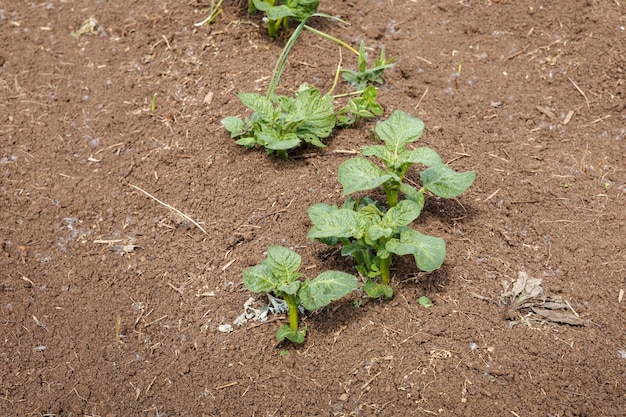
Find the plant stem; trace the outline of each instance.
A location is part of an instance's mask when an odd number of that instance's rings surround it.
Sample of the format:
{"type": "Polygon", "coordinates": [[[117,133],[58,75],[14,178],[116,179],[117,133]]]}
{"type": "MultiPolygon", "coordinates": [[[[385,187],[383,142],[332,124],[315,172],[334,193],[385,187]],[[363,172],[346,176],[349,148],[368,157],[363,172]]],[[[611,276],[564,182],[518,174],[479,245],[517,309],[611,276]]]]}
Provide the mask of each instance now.
{"type": "Polygon", "coordinates": [[[327,94],[327,96],[332,96],[332,94],[338,82],[341,69],[342,58],[341,49],[339,49],[339,61],[333,82],[331,88],[327,94]]]}
{"type": "Polygon", "coordinates": [[[380,269],[381,273],[381,281],[383,285],[389,285],[390,277],[390,267],[391,255],[387,258],[381,259],[380,269]]]}
{"type": "Polygon", "coordinates": [[[298,331],[298,306],[296,302],[295,295],[289,294],[285,294],[284,299],[288,306],[289,310],[289,323],[290,329],[294,331],[298,331]]]}
{"type": "Polygon", "coordinates": [[[305,25],[306,21],[307,20],[303,20],[294,31],[285,45],[280,55],[272,74],[272,77],[269,84],[267,92],[266,97],[269,98],[273,95],[275,91],[283,71],[289,54],[296,41],[305,25]]]}
{"type": "Polygon", "coordinates": [[[332,96],[333,100],[334,99],[351,96],[361,95],[365,90],[357,90],[359,91],[348,92],[335,95],[332,96]]]}
{"type": "Polygon", "coordinates": [[[343,41],[333,36],[326,33],[313,28],[305,24],[305,28],[315,34],[329,40],[334,42],[346,48],[358,56],[359,52],[351,46],[346,43],[343,41]]]}
{"type": "Polygon", "coordinates": [[[384,187],[385,192],[387,197],[387,201],[390,208],[394,207],[397,205],[398,201],[398,194],[399,190],[393,185],[389,185],[385,184],[384,187]]]}

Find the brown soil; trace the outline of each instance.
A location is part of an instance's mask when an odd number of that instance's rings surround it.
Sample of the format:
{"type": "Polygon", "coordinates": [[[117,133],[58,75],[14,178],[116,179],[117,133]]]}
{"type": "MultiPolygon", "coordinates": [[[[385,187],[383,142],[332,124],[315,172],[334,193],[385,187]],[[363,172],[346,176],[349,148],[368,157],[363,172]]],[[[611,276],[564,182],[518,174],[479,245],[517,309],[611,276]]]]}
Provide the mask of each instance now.
{"type": "MultiPolygon", "coordinates": [[[[229,333],[218,332],[218,325],[232,324],[251,295],[242,284],[242,270],[261,261],[268,246],[276,243],[298,250],[308,277],[332,268],[353,272],[352,266],[321,244],[308,241],[308,207],[317,202],[341,203],[341,189],[336,178],[338,164],[352,156],[336,150],[356,150],[369,143],[373,121],[337,133],[324,149],[302,149],[287,162],[236,146],[218,122],[224,117],[246,112],[234,94],[239,91],[264,91],[283,42],[267,38],[259,16],[248,17],[244,1],[224,1],[223,12],[211,26],[193,27],[208,14],[210,0],[184,2],[53,0],[49,2],[0,1],[0,416],[372,416],[626,416],[625,270],[626,202],[626,7],[623,1],[473,1],[365,0],[323,1],[320,10],[343,17],[351,27],[316,18],[312,25],[356,45],[363,39],[375,56],[384,45],[388,56],[399,57],[379,93],[386,115],[400,108],[426,121],[423,143],[436,149],[457,170],[477,169],[477,182],[461,198],[445,201],[431,197],[415,228],[446,239],[449,251],[443,268],[432,274],[419,273],[410,259],[396,259],[393,268],[395,296],[391,301],[367,300],[357,293],[303,319],[309,331],[305,345],[276,344],[275,332],[284,317],[266,323],[252,322],[229,333]],[[566,299],[585,325],[559,323],[502,304],[502,282],[513,283],[521,270],[541,279],[545,294],[566,299]],[[187,214],[206,230],[206,234],[130,184],[187,214]],[[99,22],[92,33],[70,37],[91,16],[99,22]],[[435,304],[429,310],[416,303],[421,294],[429,296],[435,304]]],[[[328,91],[339,59],[338,47],[305,31],[297,43],[281,82],[280,92],[291,94],[302,81],[328,91]]],[[[354,57],[343,51],[343,65],[353,65],[354,57]]]]}

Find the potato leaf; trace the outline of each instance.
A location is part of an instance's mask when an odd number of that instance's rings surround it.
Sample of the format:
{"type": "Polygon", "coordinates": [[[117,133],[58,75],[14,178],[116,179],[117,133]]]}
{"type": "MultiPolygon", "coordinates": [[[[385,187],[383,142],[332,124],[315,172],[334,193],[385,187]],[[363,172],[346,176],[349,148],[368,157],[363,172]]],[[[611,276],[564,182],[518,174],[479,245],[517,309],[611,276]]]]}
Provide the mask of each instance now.
{"type": "Polygon", "coordinates": [[[446,252],[446,247],[444,239],[428,236],[409,228],[401,232],[399,239],[392,239],[387,243],[386,247],[389,251],[398,255],[405,255],[412,254],[419,269],[425,271],[432,271],[439,268],[442,264],[445,258],[446,252]]]}
{"type": "Polygon", "coordinates": [[[370,226],[367,230],[367,236],[369,240],[374,242],[380,239],[386,238],[390,238],[393,234],[394,230],[390,228],[382,228],[379,224],[375,224],[370,226]]]}
{"type": "Polygon", "coordinates": [[[298,125],[296,132],[297,135],[310,139],[309,143],[312,139],[316,139],[328,137],[334,128],[336,119],[331,97],[322,96],[320,91],[312,87],[301,88],[294,102],[295,112],[296,117],[299,117],[301,121],[298,125]]]}
{"type": "Polygon", "coordinates": [[[420,177],[424,187],[436,195],[445,198],[450,198],[458,196],[469,188],[472,184],[476,176],[476,171],[471,171],[459,173],[448,166],[441,164],[432,166],[421,172],[420,177]]]}
{"type": "Polygon", "coordinates": [[[364,285],[363,289],[370,298],[378,298],[385,295],[385,298],[391,298],[393,295],[393,288],[389,285],[378,283],[372,280],[367,280],[364,285]]]}
{"type": "Polygon", "coordinates": [[[407,199],[417,203],[420,208],[420,212],[423,208],[425,203],[424,193],[417,190],[413,187],[405,183],[401,183],[399,189],[403,193],[404,193],[407,199]]]}
{"type": "Polygon", "coordinates": [[[289,340],[294,343],[299,344],[303,344],[306,337],[306,328],[302,330],[292,330],[287,324],[278,329],[276,336],[278,341],[281,342],[285,340],[285,339],[289,340]]]}
{"type": "Polygon", "coordinates": [[[308,215],[312,222],[316,223],[319,221],[323,221],[328,215],[332,213],[338,209],[336,205],[330,205],[323,203],[316,203],[308,209],[308,215]]]}
{"type": "Polygon", "coordinates": [[[236,94],[243,104],[250,109],[255,113],[257,113],[260,118],[264,120],[269,120],[273,118],[274,110],[274,106],[270,100],[265,97],[255,93],[241,92],[236,94]]]}
{"type": "Polygon", "coordinates": [[[269,135],[263,133],[259,133],[258,138],[259,142],[264,145],[267,149],[274,150],[287,150],[295,148],[300,145],[301,141],[296,134],[291,133],[285,135],[281,137],[277,137],[269,135]]]}
{"type": "Polygon", "coordinates": [[[403,153],[399,156],[396,162],[397,165],[412,164],[410,165],[419,163],[427,166],[428,167],[436,165],[443,164],[441,158],[437,152],[427,147],[420,147],[403,153]]]}
{"type": "Polygon", "coordinates": [[[350,158],[340,165],[338,172],[338,181],[343,185],[343,195],[347,195],[355,192],[368,190],[376,188],[382,185],[388,180],[393,178],[392,174],[387,173],[371,162],[362,158],[350,158]]]}
{"type": "Polygon", "coordinates": [[[251,291],[257,293],[266,293],[276,289],[278,284],[275,279],[270,268],[265,264],[259,264],[243,272],[243,277],[244,285],[251,291]]]}
{"type": "Polygon", "coordinates": [[[294,13],[296,21],[302,21],[310,17],[317,12],[319,5],[320,0],[298,0],[294,8],[292,9],[294,13]]]}
{"type": "Polygon", "coordinates": [[[384,141],[386,146],[394,155],[398,155],[402,153],[407,143],[415,141],[419,139],[423,132],[424,124],[421,120],[411,116],[400,110],[395,110],[386,121],[378,123],[375,130],[380,139],[384,141]]]}
{"type": "Polygon", "coordinates": [[[358,282],[357,278],[344,272],[336,271],[325,271],[312,280],[308,280],[303,283],[300,290],[299,295],[301,303],[307,310],[312,311],[316,310],[327,305],[332,301],[343,297],[357,288],[358,282]]]}
{"type": "Polygon", "coordinates": [[[228,116],[221,120],[222,125],[231,133],[231,138],[233,138],[242,135],[246,130],[244,123],[242,119],[238,117],[228,116]]]}
{"type": "Polygon", "coordinates": [[[312,228],[306,236],[310,239],[335,238],[352,238],[350,237],[360,238],[363,233],[362,227],[363,221],[360,214],[352,210],[340,209],[335,208],[333,211],[329,211],[326,216],[315,216],[311,219],[314,224],[312,228]]]}
{"type": "Polygon", "coordinates": [[[295,17],[296,15],[294,11],[286,5],[281,5],[275,6],[267,10],[266,14],[268,19],[276,21],[277,20],[284,17],[295,17]]]}
{"type": "Polygon", "coordinates": [[[389,150],[386,146],[380,145],[372,145],[370,146],[364,146],[361,150],[361,154],[365,156],[372,156],[376,157],[380,159],[384,162],[386,166],[392,165],[394,161],[394,155],[391,150],[389,150]]]}
{"type": "Polygon", "coordinates": [[[274,277],[281,283],[289,283],[298,279],[299,275],[297,271],[300,267],[301,263],[301,257],[295,252],[289,249],[279,246],[270,246],[267,253],[267,257],[264,262],[269,268],[274,277]]]}
{"type": "Polygon", "coordinates": [[[392,228],[396,229],[408,225],[420,216],[422,207],[417,203],[410,200],[403,200],[394,207],[390,208],[383,217],[382,222],[383,227],[392,228]]]}
{"type": "Polygon", "coordinates": [[[297,280],[286,283],[284,283],[278,286],[277,290],[285,294],[296,295],[301,285],[301,282],[297,280]]]}

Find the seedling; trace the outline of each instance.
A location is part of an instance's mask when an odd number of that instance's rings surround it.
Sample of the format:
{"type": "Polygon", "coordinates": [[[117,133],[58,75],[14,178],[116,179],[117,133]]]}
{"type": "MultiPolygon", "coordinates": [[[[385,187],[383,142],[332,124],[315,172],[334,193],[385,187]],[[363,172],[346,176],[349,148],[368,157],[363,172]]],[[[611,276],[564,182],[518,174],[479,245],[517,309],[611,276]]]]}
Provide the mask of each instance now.
{"type": "Polygon", "coordinates": [[[444,260],[446,251],[443,239],[422,234],[407,226],[421,214],[422,205],[410,200],[403,200],[394,207],[385,212],[384,208],[376,202],[367,197],[359,201],[349,198],[341,208],[323,203],[316,204],[309,208],[308,215],[314,225],[307,236],[313,240],[318,240],[330,245],[342,244],[342,256],[352,255],[357,263],[356,267],[358,272],[367,279],[363,288],[370,297],[377,298],[381,296],[391,298],[394,292],[390,284],[390,268],[392,254],[403,255],[413,254],[418,268],[425,271],[431,271],[440,267],[444,260]],[[380,275],[381,283],[372,280],[380,275]]]}
{"type": "Polygon", "coordinates": [[[319,5],[319,0],[249,0],[249,14],[253,14],[258,10],[263,11],[266,15],[266,19],[268,27],[268,36],[275,38],[278,36],[281,26],[286,32],[290,18],[300,22],[304,21],[316,13],[319,5]]]}
{"type": "Polygon", "coordinates": [[[433,306],[433,305],[429,297],[425,296],[421,296],[418,300],[418,302],[422,307],[429,308],[433,306]]]}
{"type": "Polygon", "coordinates": [[[346,106],[340,109],[337,113],[337,126],[348,126],[353,124],[364,118],[371,118],[383,115],[383,107],[376,101],[378,93],[375,87],[371,86],[368,86],[362,91],[360,96],[351,99],[346,106]]]}
{"type": "Polygon", "coordinates": [[[356,261],[358,273],[367,278],[364,289],[370,297],[391,297],[394,291],[389,284],[392,255],[413,255],[418,269],[425,271],[432,271],[439,268],[445,259],[446,248],[444,239],[425,235],[408,227],[420,214],[424,205],[424,195],[427,190],[443,198],[455,197],[465,191],[473,182],[476,175],[475,171],[458,173],[443,163],[440,157],[434,150],[425,147],[412,149],[407,149],[408,144],[419,139],[424,129],[423,122],[400,111],[395,111],[388,120],[378,123],[375,133],[384,144],[363,147],[360,153],[366,156],[375,156],[383,161],[385,169],[364,158],[351,158],[340,165],[338,178],[343,187],[343,195],[375,189],[382,186],[387,196],[388,210],[367,196],[359,201],[349,197],[341,208],[321,203],[316,204],[308,210],[313,226],[307,237],[331,245],[342,244],[342,256],[352,255],[356,261]],[[419,163],[427,167],[420,175],[422,186],[419,190],[403,181],[409,168],[419,163]],[[407,198],[399,202],[397,196],[401,191],[407,198]],[[380,276],[380,283],[371,279],[380,276]]]}
{"type": "Polygon", "coordinates": [[[194,24],[194,26],[198,27],[203,25],[206,24],[210,25],[221,13],[222,11],[221,7],[223,0],[219,0],[216,6],[215,4],[215,0],[211,0],[211,5],[210,9],[209,16],[200,22],[194,24]]]}
{"type": "Polygon", "coordinates": [[[299,89],[295,98],[273,95],[268,98],[255,93],[237,93],[238,98],[249,108],[253,111],[252,116],[244,119],[230,116],[223,119],[222,123],[231,134],[231,138],[240,137],[235,143],[251,148],[257,145],[263,146],[270,154],[275,153],[281,157],[287,158],[289,150],[299,147],[303,141],[319,147],[325,146],[321,140],[329,136],[335,125],[335,114],[331,98],[323,96],[319,90],[314,87],[303,84],[299,89]]]}
{"type": "Polygon", "coordinates": [[[393,66],[396,58],[386,59],[384,47],[382,48],[380,58],[375,60],[373,68],[368,68],[368,56],[365,50],[364,42],[361,42],[358,55],[358,65],[357,70],[342,69],[343,78],[351,84],[358,90],[362,90],[371,85],[376,84],[383,84],[384,82],[382,75],[385,70],[393,66]]]}
{"type": "Polygon", "coordinates": [[[471,186],[476,176],[476,171],[457,172],[443,163],[437,152],[427,147],[408,149],[406,145],[419,139],[423,132],[424,123],[420,120],[398,110],[391,114],[388,120],[378,123],[374,132],[384,144],[362,147],[361,154],[369,157],[374,156],[382,160],[385,170],[367,159],[358,157],[349,159],[340,165],[337,178],[343,187],[343,194],[348,195],[356,192],[370,190],[383,186],[389,207],[395,207],[398,203],[399,192],[422,207],[424,203],[424,194],[427,190],[442,198],[450,198],[458,196],[471,186]],[[419,174],[422,186],[419,190],[403,181],[408,169],[417,164],[421,164],[428,167],[419,174]]]}
{"type": "Polygon", "coordinates": [[[289,325],[282,326],[277,332],[276,336],[279,341],[289,340],[299,344],[304,342],[306,335],[306,327],[299,331],[298,314],[298,308],[301,304],[307,311],[314,311],[327,305],[332,301],[343,297],[356,289],[358,283],[356,277],[340,271],[325,271],[313,279],[300,281],[301,275],[298,271],[301,264],[301,258],[295,251],[279,246],[271,246],[268,250],[266,259],[259,264],[243,272],[244,285],[251,291],[257,293],[272,293],[277,297],[283,299],[289,308],[289,325]]]}

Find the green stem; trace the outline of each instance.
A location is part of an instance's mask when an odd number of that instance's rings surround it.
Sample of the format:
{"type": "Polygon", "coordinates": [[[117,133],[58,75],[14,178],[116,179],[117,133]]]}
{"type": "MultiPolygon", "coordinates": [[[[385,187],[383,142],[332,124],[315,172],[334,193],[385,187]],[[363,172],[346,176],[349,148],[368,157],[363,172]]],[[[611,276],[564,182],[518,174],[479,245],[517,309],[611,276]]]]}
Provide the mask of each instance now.
{"type": "Polygon", "coordinates": [[[339,39],[326,33],[313,28],[305,24],[305,28],[315,34],[329,40],[334,42],[346,48],[358,56],[359,52],[351,46],[339,39]]]}
{"type": "Polygon", "coordinates": [[[360,95],[366,90],[357,90],[359,91],[348,92],[340,94],[334,95],[331,97],[334,99],[346,97],[351,96],[355,96],[360,95]]]}
{"type": "Polygon", "coordinates": [[[298,306],[296,302],[295,295],[289,294],[285,294],[285,302],[287,303],[289,310],[289,323],[290,329],[294,331],[298,331],[298,306]]]}
{"type": "Polygon", "coordinates": [[[381,273],[381,280],[383,285],[389,285],[390,277],[390,265],[391,257],[381,259],[380,269],[381,273]]]}
{"type": "Polygon", "coordinates": [[[390,208],[394,207],[397,205],[398,201],[398,196],[399,190],[395,187],[393,185],[389,185],[385,184],[384,187],[385,192],[387,197],[387,201],[390,208]]]}
{"type": "Polygon", "coordinates": [[[303,20],[294,31],[285,45],[281,53],[274,69],[272,75],[266,96],[268,98],[273,96],[283,71],[289,54],[301,32],[305,26],[306,20],[303,20]]]}

